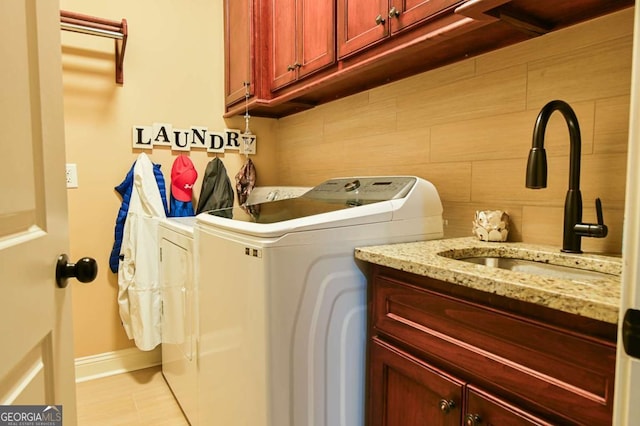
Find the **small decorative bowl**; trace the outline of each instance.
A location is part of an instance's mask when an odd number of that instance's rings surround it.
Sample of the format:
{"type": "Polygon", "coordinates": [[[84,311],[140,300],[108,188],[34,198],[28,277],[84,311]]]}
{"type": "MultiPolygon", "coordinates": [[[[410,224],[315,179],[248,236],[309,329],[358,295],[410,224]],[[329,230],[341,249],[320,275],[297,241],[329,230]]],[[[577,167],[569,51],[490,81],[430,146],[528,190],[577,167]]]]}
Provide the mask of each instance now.
{"type": "Polygon", "coordinates": [[[507,240],[509,224],[509,217],[506,212],[499,210],[488,210],[484,211],[476,211],[472,230],[473,234],[481,241],[487,241],[498,242],[507,240]]]}

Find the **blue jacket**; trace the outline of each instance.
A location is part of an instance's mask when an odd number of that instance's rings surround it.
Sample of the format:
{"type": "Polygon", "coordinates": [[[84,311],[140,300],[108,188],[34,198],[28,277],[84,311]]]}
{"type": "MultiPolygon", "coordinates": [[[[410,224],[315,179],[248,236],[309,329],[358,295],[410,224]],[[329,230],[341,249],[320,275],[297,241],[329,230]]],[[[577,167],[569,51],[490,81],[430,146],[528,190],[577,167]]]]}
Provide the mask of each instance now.
{"type": "Polygon", "coordinates": [[[171,194],[169,199],[170,211],[168,217],[186,217],[195,216],[194,208],[192,201],[182,201],[178,200],[171,194]]]}
{"type": "MultiPolygon", "coordinates": [[[[135,162],[134,162],[122,183],[114,188],[122,198],[122,203],[117,215],[114,233],[114,243],[109,260],[109,265],[112,272],[117,274],[119,264],[124,225],[129,208],[129,203],[133,186],[133,173],[135,162]]],[[[168,215],[166,196],[166,187],[164,177],[162,173],[160,164],[154,164],[154,173],[161,196],[166,214],[168,215]]]]}

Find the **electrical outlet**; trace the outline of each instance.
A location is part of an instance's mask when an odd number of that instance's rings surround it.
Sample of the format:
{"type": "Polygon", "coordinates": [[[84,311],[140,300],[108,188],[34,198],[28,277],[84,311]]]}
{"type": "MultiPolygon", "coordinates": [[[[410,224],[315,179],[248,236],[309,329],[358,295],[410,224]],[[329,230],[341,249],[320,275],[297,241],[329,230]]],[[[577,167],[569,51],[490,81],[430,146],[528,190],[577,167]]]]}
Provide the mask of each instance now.
{"type": "Polygon", "coordinates": [[[73,163],[67,163],[66,166],[66,180],[67,188],[77,188],[78,184],[77,165],[73,163]]]}

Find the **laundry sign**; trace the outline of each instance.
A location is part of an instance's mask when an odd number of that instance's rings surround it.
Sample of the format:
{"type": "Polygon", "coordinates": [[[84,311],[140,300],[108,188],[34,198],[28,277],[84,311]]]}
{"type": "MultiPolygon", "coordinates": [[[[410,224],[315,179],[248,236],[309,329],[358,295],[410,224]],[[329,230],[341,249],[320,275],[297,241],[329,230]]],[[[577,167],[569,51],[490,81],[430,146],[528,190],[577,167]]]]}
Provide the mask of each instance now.
{"type": "Polygon", "coordinates": [[[225,129],[219,132],[209,131],[207,127],[195,126],[188,128],[174,128],[172,124],[164,123],[154,123],[150,126],[132,126],[132,148],[151,150],[156,146],[170,146],[172,151],[189,151],[193,149],[204,149],[208,152],[217,153],[223,153],[227,150],[233,150],[243,154],[256,154],[257,138],[255,134],[245,134],[236,129],[225,129]]]}

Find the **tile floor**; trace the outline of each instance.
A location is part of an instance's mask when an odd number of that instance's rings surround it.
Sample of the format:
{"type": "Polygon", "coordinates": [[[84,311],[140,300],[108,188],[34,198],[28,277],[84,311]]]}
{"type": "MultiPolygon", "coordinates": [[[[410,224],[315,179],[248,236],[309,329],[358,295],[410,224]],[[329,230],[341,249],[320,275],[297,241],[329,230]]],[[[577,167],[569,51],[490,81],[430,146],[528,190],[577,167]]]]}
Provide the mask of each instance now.
{"type": "Polygon", "coordinates": [[[78,426],[139,426],[144,425],[165,426],[185,426],[189,425],[183,414],[170,389],[162,376],[161,366],[131,372],[85,382],[77,383],[78,426]]]}

